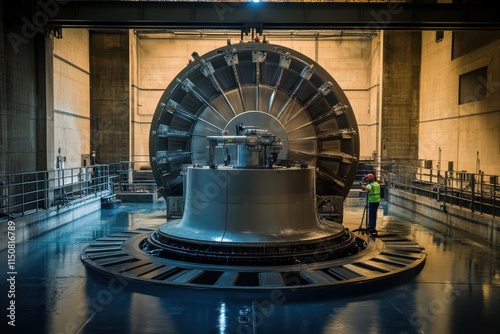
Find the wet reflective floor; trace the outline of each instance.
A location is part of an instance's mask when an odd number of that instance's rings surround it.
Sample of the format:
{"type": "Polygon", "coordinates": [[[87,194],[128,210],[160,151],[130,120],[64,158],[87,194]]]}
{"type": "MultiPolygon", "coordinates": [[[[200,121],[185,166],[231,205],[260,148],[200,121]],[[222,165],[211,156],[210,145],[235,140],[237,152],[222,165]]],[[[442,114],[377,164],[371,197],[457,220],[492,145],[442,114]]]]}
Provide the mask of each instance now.
{"type": "MultiPolygon", "coordinates": [[[[98,211],[31,240],[16,245],[16,263],[15,296],[7,296],[13,287],[8,280],[7,251],[0,252],[1,276],[0,288],[2,317],[0,333],[273,333],[499,333],[500,321],[500,257],[497,247],[478,241],[468,235],[447,229],[441,225],[424,221],[409,221],[388,215],[380,217],[378,228],[412,238],[425,248],[427,255],[425,267],[416,277],[411,277],[394,286],[376,291],[363,291],[353,296],[337,296],[313,290],[309,298],[296,299],[277,290],[260,294],[211,292],[202,290],[187,290],[133,283],[110,277],[105,277],[85,268],[80,259],[81,252],[91,241],[120,231],[142,227],[155,227],[166,222],[164,200],[153,203],[125,203],[118,209],[98,211]],[[15,327],[8,325],[9,305],[10,300],[15,300],[15,327]]],[[[364,208],[347,207],[344,213],[344,225],[351,230],[359,228],[364,208]]]]}

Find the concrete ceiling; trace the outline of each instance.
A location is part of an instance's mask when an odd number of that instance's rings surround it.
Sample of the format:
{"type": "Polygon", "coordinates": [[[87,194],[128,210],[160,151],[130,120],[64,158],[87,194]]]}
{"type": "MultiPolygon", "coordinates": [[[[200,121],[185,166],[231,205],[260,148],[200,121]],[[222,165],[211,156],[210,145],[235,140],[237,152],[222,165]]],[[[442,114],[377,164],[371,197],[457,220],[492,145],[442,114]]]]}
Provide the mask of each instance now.
{"type": "MultiPolygon", "coordinates": [[[[180,2],[158,1],[69,1],[60,5],[48,15],[48,24],[55,27],[94,28],[179,29],[234,29],[242,31],[253,29],[257,31],[278,29],[283,30],[319,29],[392,30],[495,30],[500,28],[500,9],[488,1],[477,3],[455,4],[450,3],[362,2],[222,2],[180,2]]],[[[35,6],[31,7],[33,15],[47,9],[40,7],[40,2],[35,2],[35,6]]]]}

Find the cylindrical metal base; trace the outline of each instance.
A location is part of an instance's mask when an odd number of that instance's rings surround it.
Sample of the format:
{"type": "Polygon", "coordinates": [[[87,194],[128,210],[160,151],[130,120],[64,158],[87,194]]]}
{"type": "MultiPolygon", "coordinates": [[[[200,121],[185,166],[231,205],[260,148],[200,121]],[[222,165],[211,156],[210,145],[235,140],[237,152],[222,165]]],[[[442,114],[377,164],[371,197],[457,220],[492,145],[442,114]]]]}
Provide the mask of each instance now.
{"type": "Polygon", "coordinates": [[[187,167],[187,189],[184,214],[181,221],[166,223],[160,227],[160,233],[183,239],[193,239],[197,241],[239,243],[293,242],[314,240],[340,234],[344,231],[342,225],[322,224],[319,219],[316,206],[315,189],[315,174],[313,168],[255,169],[236,169],[229,167],[220,167],[216,170],[205,167],[187,167]]]}

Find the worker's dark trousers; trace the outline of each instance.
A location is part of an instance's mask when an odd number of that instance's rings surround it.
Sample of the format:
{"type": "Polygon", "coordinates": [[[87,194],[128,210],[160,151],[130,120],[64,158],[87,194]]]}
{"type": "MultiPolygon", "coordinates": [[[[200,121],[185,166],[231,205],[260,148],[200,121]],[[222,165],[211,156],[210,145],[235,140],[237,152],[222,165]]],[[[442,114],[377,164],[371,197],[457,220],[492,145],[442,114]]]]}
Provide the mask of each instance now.
{"type": "Polygon", "coordinates": [[[376,229],[377,217],[377,211],[380,203],[378,202],[374,202],[376,203],[368,203],[368,216],[369,220],[368,227],[369,230],[376,229]]]}

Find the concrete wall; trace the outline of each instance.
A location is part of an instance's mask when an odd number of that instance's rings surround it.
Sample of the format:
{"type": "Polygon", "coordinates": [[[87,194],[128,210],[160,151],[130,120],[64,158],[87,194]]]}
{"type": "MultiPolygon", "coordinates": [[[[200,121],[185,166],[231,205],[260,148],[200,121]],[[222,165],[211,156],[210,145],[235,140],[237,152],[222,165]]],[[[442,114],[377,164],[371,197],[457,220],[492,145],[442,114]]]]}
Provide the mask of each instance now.
{"type": "Polygon", "coordinates": [[[49,38],[40,33],[27,35],[26,30],[19,26],[20,20],[3,18],[0,25],[2,40],[0,44],[0,79],[1,83],[0,98],[0,173],[15,173],[39,170],[53,170],[56,166],[56,154],[61,147],[61,155],[66,157],[65,167],[74,167],[81,166],[82,154],[90,154],[89,73],[88,32],[82,29],[64,29],[62,39],[49,38]]]}
{"type": "Polygon", "coordinates": [[[382,57],[382,40],[383,32],[380,32],[372,41],[371,54],[369,64],[370,65],[369,72],[370,77],[369,96],[369,104],[367,110],[357,110],[356,115],[360,132],[361,159],[371,159],[374,151],[379,155],[380,149],[380,119],[382,111],[381,103],[382,81],[383,76],[382,57]]]}
{"type": "Polygon", "coordinates": [[[39,170],[53,170],[56,166],[56,155],[60,147],[62,156],[66,157],[65,167],[76,167],[82,165],[82,154],[90,154],[89,59],[88,31],[83,29],[64,29],[62,39],[48,38],[39,33],[30,39],[23,37],[23,32],[14,25],[3,21],[1,35],[4,41],[0,45],[0,68],[2,88],[0,92],[0,173],[15,173],[39,170]],[[12,43],[13,33],[22,38],[22,43],[12,43]]]}
{"type": "Polygon", "coordinates": [[[39,147],[45,148],[47,138],[44,134],[52,131],[50,121],[48,123],[42,104],[44,99],[39,100],[38,95],[41,91],[37,78],[39,74],[45,74],[44,68],[40,68],[40,63],[46,60],[45,37],[40,34],[28,35],[22,31],[21,20],[22,12],[4,12],[2,8],[5,4],[0,3],[0,133],[0,175],[19,172],[32,171],[43,168],[46,163],[45,151],[40,157],[36,154],[39,147]],[[41,45],[42,49],[36,49],[41,45]]]}
{"type": "Polygon", "coordinates": [[[500,39],[452,61],[452,32],[445,30],[443,40],[436,43],[435,32],[422,32],[422,53],[419,134],[420,142],[418,155],[419,159],[433,160],[433,167],[436,168],[439,160],[439,151],[441,147],[441,155],[442,169],[447,169],[448,161],[453,161],[455,170],[465,170],[469,172],[476,172],[477,152],[479,152],[480,169],[487,174],[498,174],[500,169],[500,100],[500,39]],[[488,78],[483,78],[484,85],[477,88],[482,92],[487,92],[487,99],[459,105],[459,76],[484,66],[488,66],[488,78]]]}
{"type": "MultiPolygon", "coordinates": [[[[239,43],[239,36],[200,37],[192,36],[187,38],[166,34],[151,34],[146,37],[136,35],[130,38],[131,61],[133,73],[131,73],[131,84],[133,104],[131,102],[133,150],[132,154],[149,156],[148,148],[150,124],[154,112],[161,96],[166,87],[189,62],[192,52],[196,51],[200,55],[225,45],[228,38],[234,43],[239,43]]],[[[367,138],[372,131],[370,125],[371,121],[370,109],[378,109],[372,98],[374,87],[378,86],[378,76],[372,75],[371,68],[373,60],[377,64],[377,52],[372,52],[373,39],[377,40],[378,37],[356,37],[348,36],[327,38],[276,36],[271,35],[265,37],[269,43],[276,44],[295,49],[317,62],[329,72],[339,84],[346,94],[356,115],[361,138],[367,138]]],[[[362,145],[361,155],[371,155],[372,147],[366,148],[362,145]]],[[[252,36],[246,36],[244,41],[250,41],[252,36]]]]}
{"type": "Polygon", "coordinates": [[[421,39],[421,32],[385,31],[383,45],[383,75],[381,129],[381,159],[388,159],[402,165],[415,165],[418,158],[419,137],[418,133],[420,71],[421,39]]]}
{"type": "Polygon", "coordinates": [[[105,164],[119,162],[122,156],[128,156],[130,151],[130,85],[129,56],[129,39],[128,32],[98,32],[90,32],[90,58],[91,80],[91,90],[90,94],[91,104],[90,112],[92,121],[91,126],[91,149],[96,151],[97,163],[105,164]]]}
{"type": "Polygon", "coordinates": [[[417,223],[426,225],[430,224],[432,229],[449,231],[458,230],[466,232],[485,241],[500,245],[500,218],[487,215],[482,215],[478,213],[474,213],[467,209],[462,209],[456,206],[447,205],[443,208],[443,203],[431,198],[424,197],[397,189],[389,188],[388,209],[389,214],[399,216],[405,219],[405,221],[414,221],[417,223]]]}
{"type": "MultiPolygon", "coordinates": [[[[54,148],[55,153],[60,147],[62,156],[66,158],[64,168],[83,166],[82,155],[90,156],[90,80],[89,57],[89,34],[87,29],[65,29],[62,31],[63,39],[54,39],[54,148]]],[[[90,165],[90,161],[86,161],[87,165],[90,165]]]]}
{"type": "MultiPolygon", "coordinates": [[[[373,115],[372,108],[378,109],[378,107],[373,105],[372,95],[374,88],[378,86],[378,76],[372,76],[372,59],[379,57],[378,51],[373,51],[372,47],[377,45],[379,35],[372,37],[351,37],[337,38],[330,40],[320,40],[316,46],[320,49],[317,51],[319,56],[315,60],[328,71],[339,84],[348,98],[355,115],[358,126],[360,138],[360,157],[370,156],[372,152],[371,137],[373,133],[373,115]]],[[[375,66],[376,66],[378,59],[375,59],[375,66]]],[[[304,53],[310,57],[312,55],[304,53]]]]}

